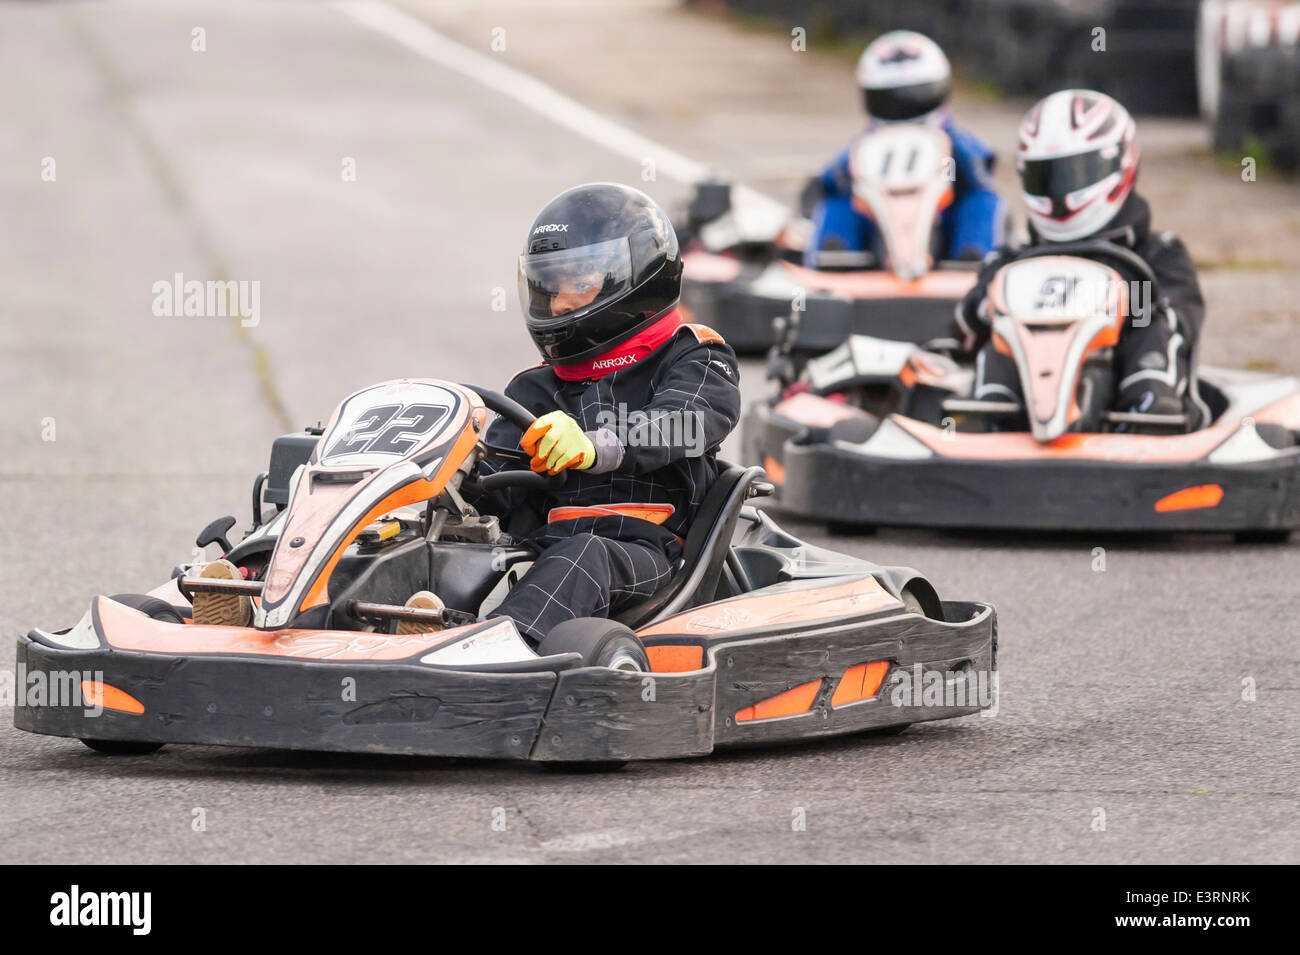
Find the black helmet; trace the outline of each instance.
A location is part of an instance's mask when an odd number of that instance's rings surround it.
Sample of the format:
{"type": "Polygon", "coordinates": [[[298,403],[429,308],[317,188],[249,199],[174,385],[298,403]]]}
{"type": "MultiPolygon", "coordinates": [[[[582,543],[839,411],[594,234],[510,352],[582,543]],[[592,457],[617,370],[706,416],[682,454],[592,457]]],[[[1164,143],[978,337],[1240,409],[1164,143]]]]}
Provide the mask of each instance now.
{"type": "Polygon", "coordinates": [[[676,306],[680,297],[682,265],[676,233],[664,212],[652,199],[634,188],[611,183],[592,183],[571,188],[552,199],[535,218],[518,263],[519,294],[529,332],[549,364],[566,364],[591,358],[617,346],[655,322],[676,306]]]}

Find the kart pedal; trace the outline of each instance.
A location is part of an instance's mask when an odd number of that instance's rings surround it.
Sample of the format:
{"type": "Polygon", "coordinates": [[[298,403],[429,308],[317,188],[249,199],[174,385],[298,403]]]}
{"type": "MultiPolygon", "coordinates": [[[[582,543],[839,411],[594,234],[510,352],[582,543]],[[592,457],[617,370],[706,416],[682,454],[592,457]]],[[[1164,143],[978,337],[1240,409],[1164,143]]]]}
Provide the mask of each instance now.
{"type": "MultiPolygon", "coordinates": [[[[404,608],[410,610],[435,611],[440,613],[445,610],[445,606],[441,599],[429,591],[419,591],[406,600],[404,608]]],[[[444,630],[444,625],[441,621],[429,620],[421,620],[399,619],[396,628],[396,633],[400,635],[434,632],[444,630]]]]}
{"type": "MultiPolygon", "coordinates": [[[[243,627],[249,626],[252,619],[252,604],[250,598],[242,594],[197,592],[193,598],[193,620],[194,624],[243,627]]],[[[223,558],[207,564],[199,575],[200,579],[242,581],[243,577],[239,569],[231,562],[223,558]]]]}

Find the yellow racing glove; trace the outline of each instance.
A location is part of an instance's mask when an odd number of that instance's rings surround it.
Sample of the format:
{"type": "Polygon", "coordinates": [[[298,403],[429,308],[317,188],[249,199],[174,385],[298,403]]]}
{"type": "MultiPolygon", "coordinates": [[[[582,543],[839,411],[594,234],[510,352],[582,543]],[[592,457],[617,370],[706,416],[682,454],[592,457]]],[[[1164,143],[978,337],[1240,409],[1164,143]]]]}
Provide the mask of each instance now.
{"type": "Polygon", "coordinates": [[[571,467],[586,470],[595,464],[596,454],[594,445],[574,419],[564,412],[557,410],[544,415],[536,419],[520,440],[520,447],[533,458],[529,465],[533,471],[554,474],[571,467]]]}

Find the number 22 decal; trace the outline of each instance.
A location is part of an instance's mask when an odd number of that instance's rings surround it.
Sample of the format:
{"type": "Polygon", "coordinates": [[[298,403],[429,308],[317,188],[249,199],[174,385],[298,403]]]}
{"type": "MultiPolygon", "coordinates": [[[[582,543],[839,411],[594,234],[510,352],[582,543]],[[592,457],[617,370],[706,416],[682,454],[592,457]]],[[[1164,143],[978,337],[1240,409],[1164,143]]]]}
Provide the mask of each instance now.
{"type": "Polygon", "coordinates": [[[395,404],[372,407],[358,415],[355,422],[326,452],[322,460],[351,454],[380,454],[403,455],[416,446],[418,438],[427,434],[447,416],[449,408],[441,405],[415,403],[404,406],[395,404]]]}

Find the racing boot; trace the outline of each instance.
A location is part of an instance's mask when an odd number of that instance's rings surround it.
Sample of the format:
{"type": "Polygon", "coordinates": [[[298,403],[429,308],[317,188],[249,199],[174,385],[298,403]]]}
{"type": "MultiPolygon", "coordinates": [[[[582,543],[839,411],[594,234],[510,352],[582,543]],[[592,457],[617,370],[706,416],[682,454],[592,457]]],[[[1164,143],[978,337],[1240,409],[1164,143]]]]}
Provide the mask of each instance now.
{"type": "MultiPolygon", "coordinates": [[[[252,618],[252,603],[249,596],[243,594],[195,593],[193,599],[193,620],[194,624],[242,627],[250,626],[252,618]]],[[[243,575],[234,564],[223,558],[207,564],[199,575],[200,579],[243,581],[243,575]]]]}
{"type": "MultiPolygon", "coordinates": [[[[429,591],[420,591],[409,597],[404,606],[408,609],[431,610],[441,611],[446,608],[441,599],[429,591]]],[[[408,620],[399,620],[397,624],[396,633],[400,635],[435,632],[445,629],[441,622],[408,620]]]]}
{"type": "MultiPolygon", "coordinates": [[[[1155,434],[1171,434],[1184,433],[1197,429],[1199,415],[1171,389],[1162,383],[1157,387],[1149,388],[1136,393],[1121,394],[1116,403],[1120,409],[1128,412],[1176,417],[1183,416],[1187,419],[1183,425],[1157,426],[1146,426],[1142,431],[1155,434]]],[[[1115,429],[1123,433],[1136,431],[1136,428],[1123,425],[1115,429]]]]}

